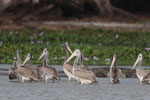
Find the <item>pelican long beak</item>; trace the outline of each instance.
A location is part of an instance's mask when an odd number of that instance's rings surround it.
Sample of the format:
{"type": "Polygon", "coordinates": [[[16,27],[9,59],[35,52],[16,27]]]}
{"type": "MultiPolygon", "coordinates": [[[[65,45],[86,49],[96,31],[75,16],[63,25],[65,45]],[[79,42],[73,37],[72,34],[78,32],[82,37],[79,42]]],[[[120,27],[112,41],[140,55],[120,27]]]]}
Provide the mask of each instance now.
{"type": "Polygon", "coordinates": [[[136,67],[139,61],[139,59],[138,57],[133,67],[131,68],[134,69],[136,67]]]}
{"type": "Polygon", "coordinates": [[[115,65],[117,60],[118,54],[116,52],[113,56],[113,58],[110,68],[113,68],[115,66],[117,65],[115,65]]]}
{"type": "Polygon", "coordinates": [[[66,43],[65,43],[65,44],[68,51],[72,54],[72,50],[70,48],[67,41],[66,43]]]}
{"type": "Polygon", "coordinates": [[[24,66],[28,60],[29,61],[31,58],[31,56],[29,52],[26,58],[23,63],[24,66]]]}
{"type": "Polygon", "coordinates": [[[80,54],[80,50],[78,49],[74,51],[71,56],[67,59],[65,63],[69,62],[73,57],[81,55],[80,54]]]}
{"type": "Polygon", "coordinates": [[[133,69],[138,66],[138,65],[140,61],[139,56],[134,64],[135,65],[131,68],[133,69]]]}
{"type": "Polygon", "coordinates": [[[46,47],[43,51],[43,52],[39,58],[38,57],[38,61],[44,57],[48,55],[48,52],[46,47]]]}
{"type": "Polygon", "coordinates": [[[40,57],[39,56],[38,61],[44,57],[45,55],[45,53],[42,53],[40,57]]]}
{"type": "Polygon", "coordinates": [[[142,61],[142,54],[139,54],[137,59],[133,67],[131,68],[133,69],[138,66],[140,66],[140,65],[142,61]]]}

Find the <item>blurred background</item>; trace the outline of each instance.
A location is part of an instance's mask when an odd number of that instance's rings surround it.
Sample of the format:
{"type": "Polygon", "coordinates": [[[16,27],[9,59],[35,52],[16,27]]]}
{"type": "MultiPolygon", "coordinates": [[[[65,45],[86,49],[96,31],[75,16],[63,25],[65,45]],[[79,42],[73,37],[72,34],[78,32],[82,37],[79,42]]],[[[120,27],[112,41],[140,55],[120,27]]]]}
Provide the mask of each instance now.
{"type": "Polygon", "coordinates": [[[52,64],[62,64],[64,61],[65,53],[63,47],[63,43],[67,41],[72,49],[80,48],[84,55],[85,64],[102,65],[109,65],[113,54],[116,52],[118,52],[120,56],[118,63],[122,65],[132,65],[136,59],[136,58],[139,53],[143,53],[144,57],[144,65],[148,65],[150,64],[149,60],[150,56],[149,52],[150,48],[150,0],[0,0],[0,53],[1,51],[0,59],[0,63],[12,63],[13,59],[16,55],[16,50],[21,48],[22,55],[24,59],[26,55],[29,52],[33,53],[34,59],[33,58],[34,63],[39,63],[36,60],[40,54],[43,48],[47,47],[51,51],[49,56],[52,64]]]}
{"type": "MultiPolygon", "coordinates": [[[[150,18],[150,1],[148,0],[120,0],[62,0],[13,0],[1,0],[0,3],[0,23],[7,24],[5,23],[13,24],[21,28],[20,24],[27,27],[28,26],[32,28],[37,27],[39,26],[32,25],[33,23],[31,24],[31,21],[37,22],[42,21],[74,21],[99,22],[116,22],[137,23],[148,23],[150,18]],[[28,23],[26,22],[30,22],[30,24],[28,23]]],[[[49,23],[50,25],[53,23],[49,23]]],[[[42,25],[44,25],[43,22],[42,25]]]]}

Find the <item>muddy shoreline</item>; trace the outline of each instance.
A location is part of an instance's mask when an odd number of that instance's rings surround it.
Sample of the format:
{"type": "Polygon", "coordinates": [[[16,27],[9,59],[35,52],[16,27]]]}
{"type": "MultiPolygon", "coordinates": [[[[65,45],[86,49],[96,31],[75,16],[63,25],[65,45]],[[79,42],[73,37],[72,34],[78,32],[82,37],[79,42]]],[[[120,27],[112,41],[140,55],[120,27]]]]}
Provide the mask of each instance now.
{"type": "Polygon", "coordinates": [[[15,23],[6,23],[0,24],[0,30],[16,30],[14,31],[27,29],[36,30],[41,30],[43,29],[50,30],[48,29],[53,30],[67,30],[78,29],[82,27],[83,28],[96,28],[105,30],[122,31],[129,31],[133,32],[131,31],[144,32],[150,32],[150,23],[138,24],[140,23],[127,23],[111,22],[96,22],[92,21],[94,22],[78,21],[37,21],[39,22],[35,21],[29,21],[31,22],[15,23]]]}

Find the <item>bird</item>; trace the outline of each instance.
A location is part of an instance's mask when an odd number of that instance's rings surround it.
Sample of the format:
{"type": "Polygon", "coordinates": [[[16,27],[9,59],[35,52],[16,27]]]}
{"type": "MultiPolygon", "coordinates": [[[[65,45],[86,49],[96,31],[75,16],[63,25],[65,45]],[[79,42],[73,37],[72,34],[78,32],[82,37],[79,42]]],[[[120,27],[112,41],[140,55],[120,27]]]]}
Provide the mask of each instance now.
{"type": "Polygon", "coordinates": [[[39,58],[38,61],[41,59],[43,59],[43,65],[42,66],[38,66],[40,70],[41,74],[42,77],[45,78],[45,81],[47,84],[48,80],[48,79],[52,79],[54,84],[54,79],[59,80],[60,80],[60,78],[56,69],[48,65],[48,55],[49,53],[47,48],[46,47],[43,51],[43,52],[39,58]]]}
{"type": "MultiPolygon", "coordinates": [[[[68,62],[63,64],[63,69],[65,73],[68,77],[69,81],[72,81],[70,80],[74,78],[72,73],[73,65],[74,64],[72,64],[68,62]]],[[[65,62],[69,57],[69,51],[72,55],[72,52],[68,45],[67,41],[64,45],[65,53],[66,51],[66,55],[65,62]]]]}
{"type": "Polygon", "coordinates": [[[116,53],[113,55],[113,59],[110,67],[109,73],[111,81],[111,83],[118,84],[116,83],[120,83],[120,80],[122,73],[121,69],[118,69],[117,66],[118,53],[116,53]]]}
{"type": "Polygon", "coordinates": [[[16,68],[15,66],[12,72],[9,73],[13,73],[14,70],[15,74],[17,74],[18,78],[20,78],[22,83],[24,83],[25,80],[29,80],[30,82],[35,81],[39,81],[38,71],[35,69],[29,66],[22,65],[21,63],[20,50],[17,50],[17,57],[16,66],[15,64],[16,68]]]}
{"type": "MultiPolygon", "coordinates": [[[[65,73],[68,77],[69,81],[71,81],[71,79],[74,79],[72,72],[73,66],[73,64],[69,62],[67,62],[63,64],[63,69],[65,73]]],[[[66,43],[65,41],[64,46],[64,47],[66,54],[65,62],[69,57],[69,53],[72,54],[72,50],[70,48],[67,41],[66,43]]],[[[81,59],[80,60],[81,66],[80,67],[81,69],[85,69],[88,70],[88,68],[84,66],[83,65],[82,61],[83,59],[83,55],[81,55],[81,59]]]]}
{"type": "Polygon", "coordinates": [[[136,62],[135,62],[133,67],[132,68],[132,69],[136,68],[136,75],[139,79],[141,84],[142,83],[149,84],[150,82],[150,70],[145,70],[141,69],[141,64],[143,59],[143,55],[140,53],[137,58],[136,62]]]}
{"type": "Polygon", "coordinates": [[[72,70],[73,78],[80,82],[82,84],[89,84],[98,83],[97,79],[96,78],[96,77],[92,71],[82,68],[79,68],[82,66],[80,62],[79,66],[78,63],[79,59],[81,59],[81,51],[78,49],[76,49],[72,54],[65,62],[66,63],[67,63],[74,57],[76,57],[74,61],[73,67],[72,70]]]}
{"type": "Polygon", "coordinates": [[[16,62],[17,61],[13,61],[13,63],[9,69],[8,71],[9,77],[10,80],[17,79],[18,79],[19,82],[19,78],[15,70],[17,69],[16,62]]]}

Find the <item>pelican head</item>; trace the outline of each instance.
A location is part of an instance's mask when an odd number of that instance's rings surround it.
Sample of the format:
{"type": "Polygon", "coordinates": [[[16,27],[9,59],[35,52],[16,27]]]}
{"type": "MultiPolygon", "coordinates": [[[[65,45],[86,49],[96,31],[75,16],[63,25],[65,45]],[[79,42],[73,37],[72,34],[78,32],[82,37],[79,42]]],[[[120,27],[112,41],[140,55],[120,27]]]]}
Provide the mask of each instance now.
{"type": "Polygon", "coordinates": [[[23,61],[23,65],[25,65],[27,61],[28,62],[32,57],[31,53],[28,53],[26,58],[24,62],[23,61]]]}
{"type": "Polygon", "coordinates": [[[38,61],[44,57],[47,57],[48,55],[48,49],[46,47],[43,51],[43,52],[39,58],[38,61]]]}
{"type": "Polygon", "coordinates": [[[118,53],[115,53],[113,56],[113,60],[112,61],[110,69],[111,68],[116,66],[117,59],[118,57],[118,53]]]}
{"type": "Polygon", "coordinates": [[[66,61],[65,63],[69,62],[72,58],[76,56],[77,57],[79,58],[81,55],[81,53],[79,49],[76,49],[72,54],[66,61]]]}
{"type": "Polygon", "coordinates": [[[133,67],[131,68],[134,69],[136,67],[141,67],[141,65],[143,57],[141,53],[138,55],[138,56],[136,61],[133,67]]]}
{"type": "Polygon", "coordinates": [[[67,50],[72,54],[72,50],[70,48],[68,44],[68,42],[64,42],[66,43],[64,45],[67,50]]]}

